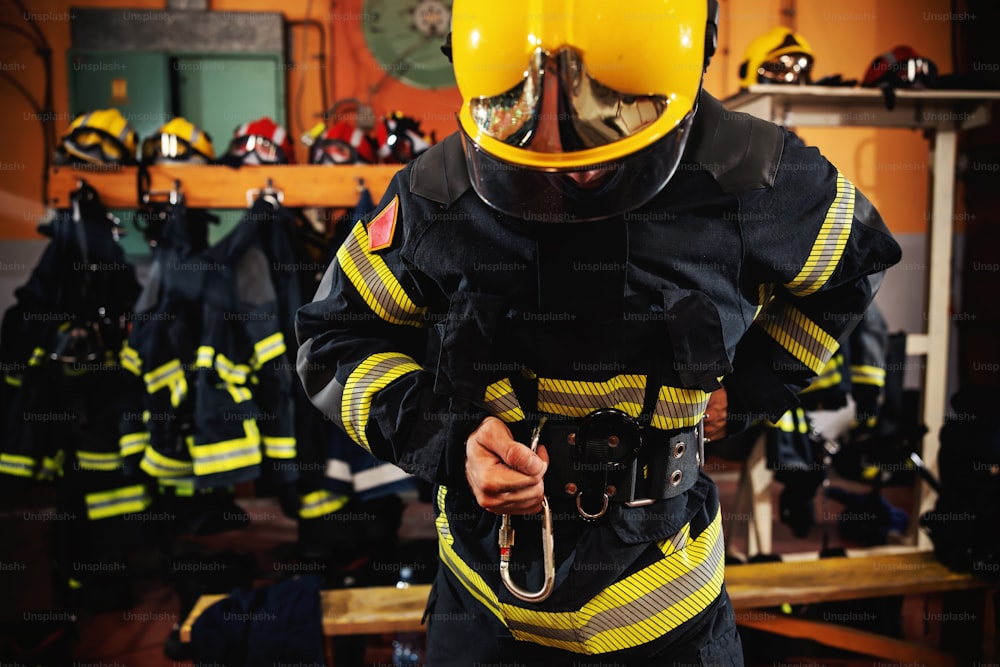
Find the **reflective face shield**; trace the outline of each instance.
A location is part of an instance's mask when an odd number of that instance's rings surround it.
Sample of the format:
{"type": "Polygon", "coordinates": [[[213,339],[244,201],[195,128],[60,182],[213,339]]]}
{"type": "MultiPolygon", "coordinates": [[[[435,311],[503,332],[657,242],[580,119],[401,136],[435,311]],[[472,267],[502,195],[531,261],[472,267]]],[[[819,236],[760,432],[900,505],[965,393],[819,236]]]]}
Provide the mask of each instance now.
{"type": "Polygon", "coordinates": [[[266,164],[283,164],[288,162],[287,157],[279,146],[268,139],[255,135],[250,135],[243,137],[238,137],[231,142],[227,152],[229,156],[241,159],[242,163],[247,165],[266,164]]]}
{"type": "Polygon", "coordinates": [[[694,112],[690,108],[677,125],[638,150],[621,156],[615,145],[652,130],[667,114],[674,100],[663,94],[636,95],[616,90],[591,75],[579,51],[567,46],[552,53],[537,48],[531,56],[524,78],[512,88],[498,95],[473,98],[465,108],[479,136],[475,142],[466,130],[463,137],[473,182],[479,195],[493,207],[520,218],[550,222],[578,222],[610,217],[646,204],[667,183],[680,159],[694,112]],[[499,143],[494,146],[530,152],[541,164],[525,166],[488,151],[483,136],[499,143]],[[586,154],[591,154],[594,161],[586,164],[586,154]],[[546,156],[552,156],[551,164],[546,165],[546,156]]]}
{"type": "Polygon", "coordinates": [[[662,95],[628,95],[603,85],[589,73],[578,51],[565,47],[552,55],[538,48],[533,55],[525,79],[512,89],[497,96],[474,99],[470,103],[470,112],[478,128],[486,134],[509,145],[550,153],[577,151],[606,145],[632,135],[648,127],[666,111],[671,100],[662,95]]]}
{"type": "Polygon", "coordinates": [[[101,129],[86,126],[74,129],[70,135],[63,140],[63,147],[69,153],[85,161],[98,164],[111,164],[118,163],[131,164],[134,160],[134,156],[130,154],[123,140],[101,129]]]}
{"type": "Polygon", "coordinates": [[[164,133],[145,139],[142,144],[141,155],[143,163],[171,163],[208,164],[212,162],[211,158],[200,151],[183,138],[173,134],[164,133]]]}
{"type": "Polygon", "coordinates": [[[759,82],[764,83],[797,84],[806,84],[810,83],[810,77],[813,64],[813,57],[805,53],[786,53],[763,62],[757,72],[759,82]]]}

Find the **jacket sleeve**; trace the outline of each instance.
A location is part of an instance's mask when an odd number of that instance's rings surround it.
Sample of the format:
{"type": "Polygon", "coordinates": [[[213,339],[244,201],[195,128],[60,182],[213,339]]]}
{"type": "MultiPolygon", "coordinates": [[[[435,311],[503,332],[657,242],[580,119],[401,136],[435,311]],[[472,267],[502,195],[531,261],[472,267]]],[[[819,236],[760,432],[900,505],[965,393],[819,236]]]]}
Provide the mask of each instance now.
{"type": "Polygon", "coordinates": [[[449,397],[434,392],[435,371],[425,360],[433,357],[428,351],[429,334],[443,298],[438,287],[416,268],[408,250],[418,235],[419,207],[405,190],[406,169],[394,178],[377,209],[354,225],[323,278],[313,302],[298,310],[295,330],[300,345],[296,367],[309,399],[356,443],[380,459],[391,462],[408,472],[430,482],[447,482],[451,476],[463,477],[464,452],[448,451],[448,443],[461,442],[485,414],[459,408],[449,397]]]}
{"type": "Polygon", "coordinates": [[[753,213],[740,219],[746,256],[744,265],[751,283],[757,282],[760,297],[758,313],[749,331],[737,345],[732,374],[724,379],[730,407],[730,427],[733,432],[760,418],[773,420],[798,403],[797,395],[824,366],[860,320],[879,287],[887,269],[899,261],[901,250],[872,204],[849,181],[814,148],[805,147],[795,135],[786,131],[784,147],[773,187],[743,196],[740,207],[753,213]]]}

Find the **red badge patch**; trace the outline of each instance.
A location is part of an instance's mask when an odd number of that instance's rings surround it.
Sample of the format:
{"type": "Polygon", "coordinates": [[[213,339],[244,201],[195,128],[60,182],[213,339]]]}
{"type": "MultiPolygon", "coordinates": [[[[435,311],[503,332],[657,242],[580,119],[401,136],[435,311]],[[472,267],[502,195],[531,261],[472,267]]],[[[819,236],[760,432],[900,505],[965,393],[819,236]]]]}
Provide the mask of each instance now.
{"type": "Polygon", "coordinates": [[[379,250],[389,247],[392,243],[395,231],[398,206],[398,194],[393,199],[368,225],[367,229],[369,237],[369,251],[373,252],[379,250]]]}

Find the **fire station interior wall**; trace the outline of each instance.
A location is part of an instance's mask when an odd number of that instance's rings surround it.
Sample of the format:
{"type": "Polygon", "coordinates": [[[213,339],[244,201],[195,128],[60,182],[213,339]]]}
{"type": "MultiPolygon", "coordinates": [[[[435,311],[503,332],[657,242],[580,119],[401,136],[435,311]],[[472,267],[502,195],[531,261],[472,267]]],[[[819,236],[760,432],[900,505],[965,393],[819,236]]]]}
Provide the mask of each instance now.
{"type": "MultiPolygon", "coordinates": [[[[400,83],[367,52],[360,22],[365,18],[364,0],[209,0],[209,12],[278,12],[286,18],[286,61],[283,67],[287,129],[295,140],[316,123],[325,105],[344,98],[358,98],[379,115],[399,109],[419,120],[423,130],[441,138],[456,129],[455,114],[461,99],[456,89],[423,90],[400,83]]],[[[738,68],[747,45],[756,36],[777,25],[790,25],[809,41],[816,55],[815,76],[842,74],[844,78],[860,78],[874,56],[905,43],[936,62],[943,73],[951,71],[951,0],[721,0],[720,47],[705,80],[706,89],[721,99],[738,92],[738,68]],[[794,18],[782,11],[794,6],[794,18]]],[[[823,151],[876,205],[904,247],[903,264],[891,271],[879,299],[892,329],[920,332],[926,328],[922,293],[926,282],[926,241],[929,170],[929,142],[917,131],[883,129],[800,128],[803,138],[823,151]]],[[[35,228],[46,212],[42,203],[42,135],[38,115],[8,82],[0,81],[0,245],[0,307],[13,302],[13,288],[24,282],[43,244],[35,228]]],[[[26,13],[44,33],[53,50],[53,99],[57,129],[61,132],[73,118],[69,102],[70,63],[67,59],[73,8],[130,8],[135,21],[143,21],[143,10],[166,10],[168,0],[29,0],[26,13]]],[[[0,44],[2,67],[37,99],[43,99],[43,69],[30,44],[15,33],[5,32],[0,44]]],[[[220,86],[226,74],[205,69],[190,80],[208,95],[240,95],[240,85],[220,86]]],[[[3,3],[0,20],[28,27],[14,3],[3,3]]],[[[229,128],[216,137],[217,147],[225,145],[234,120],[227,118],[229,128]]],[[[296,159],[305,161],[305,147],[296,141],[296,159]]],[[[955,231],[962,233],[960,208],[955,231]]],[[[253,118],[248,101],[245,121],[253,118]]]]}

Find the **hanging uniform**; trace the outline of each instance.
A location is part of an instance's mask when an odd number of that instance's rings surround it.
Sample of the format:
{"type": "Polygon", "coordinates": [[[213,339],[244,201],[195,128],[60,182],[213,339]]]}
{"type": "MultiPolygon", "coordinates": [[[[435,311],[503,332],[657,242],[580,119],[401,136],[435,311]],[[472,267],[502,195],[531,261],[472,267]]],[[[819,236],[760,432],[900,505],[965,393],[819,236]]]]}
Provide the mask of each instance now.
{"type": "MultiPolygon", "coordinates": [[[[472,191],[459,135],[444,140],[394,177],[376,212],[356,225],[311,304],[298,311],[299,374],[312,401],[366,451],[438,485],[435,499],[442,564],[430,604],[429,663],[466,664],[498,655],[537,662],[569,653],[639,664],[658,655],[736,663],[740,650],[724,585],[721,520],[716,486],[699,469],[700,423],[711,392],[726,385],[732,426],[778,416],[797,403],[797,395],[830,359],[855,314],[867,306],[886,267],[899,260],[899,250],[872,205],[817,151],[779,127],[726,110],[703,92],[683,160],[665,187],[648,203],[610,220],[562,225],[506,216],[489,207],[472,191]],[[524,604],[501,585],[497,538],[500,518],[479,508],[464,476],[465,442],[487,415],[497,416],[523,444],[542,414],[551,419],[540,437],[550,456],[545,488],[555,516],[555,589],[545,602],[524,604]],[[600,436],[597,412],[610,408],[634,421],[643,443],[619,460],[609,451],[620,443],[600,436]],[[469,620],[435,623],[436,613],[469,620]],[[605,484],[611,474],[630,488],[605,484]]],[[[520,535],[510,565],[521,585],[536,589],[544,576],[537,517],[512,517],[520,535]]]]}
{"type": "Polygon", "coordinates": [[[52,238],[26,284],[16,291],[17,303],[5,313],[2,332],[4,379],[2,402],[3,435],[0,444],[0,473],[4,490],[15,495],[37,480],[55,481],[58,494],[56,563],[61,584],[78,586],[110,574],[123,576],[125,551],[137,536],[131,530],[138,522],[127,522],[128,516],[146,509],[151,501],[143,478],[126,470],[118,450],[118,424],[136,387],[133,379],[116,362],[139,287],[134,271],[117,242],[117,223],[108,217],[95,190],[86,184],[72,195],[73,209],[61,211],[44,232],[52,238]]]}
{"type": "Polygon", "coordinates": [[[805,538],[814,522],[813,499],[826,474],[824,439],[816,434],[813,419],[814,413],[840,410],[853,401],[854,405],[850,432],[840,435],[827,433],[822,435],[841,441],[841,445],[848,446],[863,433],[871,433],[878,423],[878,412],[885,386],[888,345],[887,325],[878,307],[873,302],[859,319],[857,326],[841,342],[837,351],[820,373],[800,394],[801,404],[774,420],[763,420],[761,425],[766,435],[766,456],[768,467],[775,471],[774,478],[783,485],[779,500],[779,515],[782,521],[790,526],[795,536],[805,538]]]}
{"type": "MultiPolygon", "coordinates": [[[[191,480],[196,488],[230,487],[238,483],[262,477],[277,485],[295,480],[294,415],[291,402],[291,362],[284,357],[287,349],[278,316],[281,305],[270,268],[274,266],[293,266],[287,247],[269,244],[275,225],[275,207],[260,198],[231,233],[208,250],[184,256],[171,247],[158,264],[163,274],[149,284],[150,298],[141,301],[145,310],[138,315],[142,325],[134,327],[122,362],[144,380],[148,445],[142,446],[141,470],[161,481],[191,480]]],[[[121,446],[134,456],[143,444],[141,432],[124,433],[121,446]]],[[[183,206],[178,204],[173,215],[183,220],[183,206]]]]}

